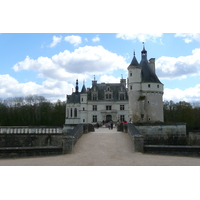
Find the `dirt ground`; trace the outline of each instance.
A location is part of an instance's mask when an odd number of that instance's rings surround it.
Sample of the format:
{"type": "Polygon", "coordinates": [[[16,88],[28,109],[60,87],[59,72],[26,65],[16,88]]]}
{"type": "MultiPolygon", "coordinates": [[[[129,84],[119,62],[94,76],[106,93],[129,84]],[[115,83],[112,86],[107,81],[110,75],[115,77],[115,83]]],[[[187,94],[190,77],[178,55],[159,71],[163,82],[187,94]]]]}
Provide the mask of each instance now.
{"type": "Polygon", "coordinates": [[[13,159],[0,159],[0,166],[200,166],[200,158],[194,157],[169,156],[163,155],[155,155],[145,154],[134,152],[130,138],[128,134],[121,132],[117,132],[116,129],[110,130],[106,128],[99,128],[93,132],[83,135],[76,144],[74,148],[73,153],[64,155],[51,156],[41,157],[17,158],[13,159]]]}

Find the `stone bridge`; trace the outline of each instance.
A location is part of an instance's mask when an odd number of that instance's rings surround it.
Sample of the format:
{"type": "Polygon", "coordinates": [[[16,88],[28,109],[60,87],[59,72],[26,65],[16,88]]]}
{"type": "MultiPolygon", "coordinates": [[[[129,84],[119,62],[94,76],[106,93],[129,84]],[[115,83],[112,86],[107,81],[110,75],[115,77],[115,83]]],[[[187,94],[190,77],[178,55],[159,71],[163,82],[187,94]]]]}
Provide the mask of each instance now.
{"type": "Polygon", "coordinates": [[[172,156],[168,156],[145,154],[139,152],[135,152],[133,148],[132,142],[130,138],[129,134],[122,132],[115,130],[117,129],[110,130],[106,128],[100,128],[95,130],[95,132],[90,132],[86,134],[83,134],[81,138],[77,142],[71,154],[66,154],[53,156],[41,157],[36,157],[8,159],[0,159],[0,165],[3,166],[67,166],[200,166],[200,159],[194,157],[172,156]]]}

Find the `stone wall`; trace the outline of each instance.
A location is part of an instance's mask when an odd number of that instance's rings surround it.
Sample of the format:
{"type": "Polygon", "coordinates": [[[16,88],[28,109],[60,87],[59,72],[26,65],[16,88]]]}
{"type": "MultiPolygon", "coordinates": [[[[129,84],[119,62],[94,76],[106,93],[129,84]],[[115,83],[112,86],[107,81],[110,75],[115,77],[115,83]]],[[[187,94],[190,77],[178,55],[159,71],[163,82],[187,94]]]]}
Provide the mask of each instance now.
{"type": "Polygon", "coordinates": [[[130,123],[126,124],[122,124],[118,125],[117,131],[122,131],[128,133],[132,142],[134,151],[137,152],[143,152],[144,144],[144,136],[137,130],[133,124],[130,123]]]}
{"type": "Polygon", "coordinates": [[[158,124],[148,124],[134,123],[135,126],[141,134],[146,135],[179,135],[186,135],[186,124],[184,123],[180,123],[168,124],[164,123],[158,124]]]}
{"type": "Polygon", "coordinates": [[[73,126],[70,130],[63,127],[47,127],[39,126],[35,127],[19,126],[0,126],[0,157],[15,157],[26,156],[47,155],[55,155],[65,153],[71,153],[74,146],[83,133],[87,133],[89,131],[94,131],[94,127],[90,124],[80,124],[75,127],[73,126]]]}
{"type": "Polygon", "coordinates": [[[188,135],[188,141],[189,145],[195,146],[193,145],[199,145],[200,147],[200,131],[196,131],[194,132],[189,132],[188,135]]]}

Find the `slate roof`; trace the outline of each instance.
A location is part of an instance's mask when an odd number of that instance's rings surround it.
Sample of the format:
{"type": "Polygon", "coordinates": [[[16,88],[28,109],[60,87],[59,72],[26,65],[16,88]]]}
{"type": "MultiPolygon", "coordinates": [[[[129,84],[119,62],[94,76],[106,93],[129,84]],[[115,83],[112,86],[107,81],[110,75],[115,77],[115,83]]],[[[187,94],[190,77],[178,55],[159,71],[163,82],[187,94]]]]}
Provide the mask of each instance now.
{"type": "Polygon", "coordinates": [[[141,71],[142,78],[142,82],[150,82],[157,83],[161,83],[157,76],[154,72],[150,66],[148,61],[146,60],[148,59],[143,58],[140,63],[140,65],[142,68],[142,73],[141,71]]]}
{"type": "Polygon", "coordinates": [[[134,51],[134,55],[132,60],[129,66],[128,65],[128,69],[133,68],[131,67],[139,66],[139,64],[135,56],[135,52],[134,51]]]}
{"type": "Polygon", "coordinates": [[[81,93],[87,93],[85,86],[84,84],[81,91],[81,93]]]}
{"type": "Polygon", "coordinates": [[[70,95],[67,95],[67,103],[80,103],[80,92],[74,92],[70,95]]]}
{"type": "Polygon", "coordinates": [[[113,98],[109,100],[118,101],[119,99],[119,91],[121,91],[121,87],[125,93],[125,99],[128,100],[128,96],[127,91],[124,85],[125,84],[119,83],[100,83],[102,84],[97,84],[93,85],[93,86],[90,90],[89,88],[88,95],[88,100],[92,100],[92,92],[94,87],[96,87],[96,88],[98,92],[98,100],[105,100],[104,97],[104,91],[105,91],[107,86],[109,86],[111,91],[113,91],[113,98]]]}
{"type": "Polygon", "coordinates": [[[135,56],[135,52],[132,60],[132,61],[128,67],[128,69],[139,66],[142,68],[141,74],[142,80],[142,82],[149,82],[156,83],[160,83],[162,84],[155,73],[150,66],[149,61],[147,59],[147,50],[146,52],[145,47],[143,47],[143,50],[141,52],[141,61],[139,65],[135,56]]]}
{"type": "MultiPolygon", "coordinates": [[[[120,83],[99,83],[101,84],[96,83],[91,87],[88,92],[86,90],[85,85],[83,85],[81,92],[74,92],[70,95],[67,95],[67,103],[80,103],[80,94],[83,93],[87,93],[87,96],[90,101],[92,100],[92,92],[95,86],[98,93],[98,100],[102,101],[106,100],[104,98],[104,91],[105,91],[107,86],[109,86],[111,91],[112,91],[113,97],[112,99],[107,99],[110,101],[120,101],[119,98],[119,91],[121,91],[121,87],[123,92],[124,90],[125,94],[125,100],[128,100],[128,96],[126,88],[124,84],[120,83]]],[[[96,101],[95,99],[94,101],[96,101]]]]}

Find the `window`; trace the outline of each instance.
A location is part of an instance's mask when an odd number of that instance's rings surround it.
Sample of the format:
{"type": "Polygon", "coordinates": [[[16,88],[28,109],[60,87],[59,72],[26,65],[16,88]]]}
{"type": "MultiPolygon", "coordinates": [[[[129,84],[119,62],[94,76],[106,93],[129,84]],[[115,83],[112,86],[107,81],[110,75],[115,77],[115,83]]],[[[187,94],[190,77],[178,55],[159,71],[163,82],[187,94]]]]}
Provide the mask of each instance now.
{"type": "Polygon", "coordinates": [[[130,72],[130,76],[132,76],[132,72],[130,72]]]}
{"type": "Polygon", "coordinates": [[[85,122],[85,119],[83,119],[83,122],[85,122]]]}
{"type": "Polygon", "coordinates": [[[112,95],[110,94],[106,94],[106,98],[107,100],[112,98],[112,95]]]}
{"type": "Polygon", "coordinates": [[[123,93],[121,94],[120,95],[120,100],[125,100],[125,94],[123,93]]]}
{"type": "Polygon", "coordinates": [[[150,84],[148,84],[148,88],[150,88],[150,84]]]}
{"type": "Polygon", "coordinates": [[[73,115],[73,111],[71,107],[71,118],[73,115]]]}
{"type": "Polygon", "coordinates": [[[96,111],[97,109],[97,105],[93,105],[93,111],[96,111]]]}
{"type": "Polygon", "coordinates": [[[95,92],[92,96],[92,100],[97,100],[97,94],[95,92]]]}
{"type": "Polygon", "coordinates": [[[149,121],[152,119],[148,118],[149,121]]]}
{"type": "Polygon", "coordinates": [[[74,111],[74,117],[77,117],[77,108],[75,108],[74,111]]]}
{"type": "Polygon", "coordinates": [[[157,85],[157,88],[159,88],[159,85],[157,85]]]}
{"type": "Polygon", "coordinates": [[[82,97],[82,101],[83,103],[83,99],[82,97]]]}
{"type": "Polygon", "coordinates": [[[144,114],[141,114],[141,118],[143,119],[144,118],[144,114]]]}
{"type": "Polygon", "coordinates": [[[124,110],[124,105],[120,105],[120,110],[124,110]]]}
{"type": "Polygon", "coordinates": [[[83,108],[83,112],[85,110],[84,106],[83,108]]]}
{"type": "Polygon", "coordinates": [[[132,84],[130,87],[130,90],[132,90],[132,84]]]}
{"type": "Polygon", "coordinates": [[[97,115],[93,115],[93,122],[97,122],[97,115]]]}
{"type": "Polygon", "coordinates": [[[106,106],[106,110],[112,110],[112,106],[106,106]]]}
{"type": "Polygon", "coordinates": [[[120,115],[120,121],[125,121],[125,119],[124,115],[120,115]]]}

